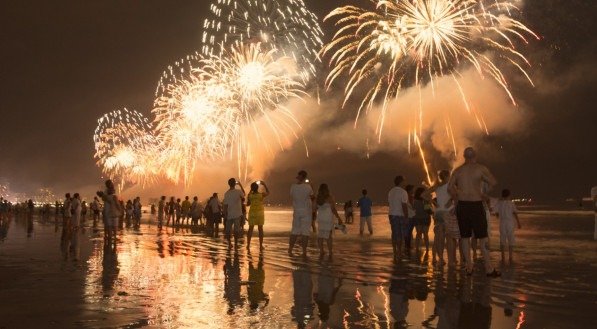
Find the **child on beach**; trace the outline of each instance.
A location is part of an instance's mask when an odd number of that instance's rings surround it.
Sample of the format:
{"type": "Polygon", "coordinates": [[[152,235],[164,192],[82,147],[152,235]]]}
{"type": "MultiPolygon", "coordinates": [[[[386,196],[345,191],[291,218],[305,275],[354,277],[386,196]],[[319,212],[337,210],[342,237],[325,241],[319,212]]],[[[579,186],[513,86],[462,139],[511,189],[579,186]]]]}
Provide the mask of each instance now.
{"type": "Polygon", "coordinates": [[[508,246],[509,260],[511,265],[513,261],[514,233],[515,227],[514,218],[519,230],[521,226],[517,213],[517,209],[510,196],[511,192],[507,189],[502,190],[502,198],[497,202],[496,209],[496,215],[498,216],[500,223],[500,245],[502,260],[503,264],[505,261],[505,247],[508,246]]]}

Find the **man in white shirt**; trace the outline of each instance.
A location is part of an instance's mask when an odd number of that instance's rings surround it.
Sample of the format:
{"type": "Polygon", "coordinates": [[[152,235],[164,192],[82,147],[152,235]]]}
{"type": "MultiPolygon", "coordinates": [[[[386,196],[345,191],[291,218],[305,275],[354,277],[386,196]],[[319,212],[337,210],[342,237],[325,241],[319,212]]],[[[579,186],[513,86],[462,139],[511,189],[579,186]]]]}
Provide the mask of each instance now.
{"type": "Polygon", "coordinates": [[[303,257],[306,257],[307,246],[311,230],[312,210],[313,198],[314,198],[312,186],[306,182],[307,176],[307,172],[303,170],[300,170],[296,177],[297,183],[291,185],[290,193],[293,203],[293,219],[288,252],[291,257],[293,249],[299,236],[301,237],[301,244],[303,251],[303,257]]]}
{"type": "Polygon", "coordinates": [[[597,240],[597,186],[594,186],[591,190],[591,197],[594,204],[595,214],[595,221],[594,236],[594,240],[597,240]]]}
{"type": "Polygon", "coordinates": [[[391,226],[392,236],[392,244],[395,261],[401,256],[402,250],[402,242],[408,233],[408,194],[403,187],[405,182],[403,176],[396,176],[394,180],[395,186],[390,190],[388,195],[389,211],[389,221],[391,226]]]}
{"type": "Polygon", "coordinates": [[[231,239],[231,231],[233,228],[235,245],[236,247],[240,232],[240,222],[242,215],[242,200],[246,194],[241,183],[237,182],[235,178],[231,178],[228,180],[229,190],[224,194],[223,207],[224,217],[226,221],[225,226],[225,234],[230,248],[232,246],[231,239]],[[235,186],[239,184],[240,190],[236,189],[235,186]]]}

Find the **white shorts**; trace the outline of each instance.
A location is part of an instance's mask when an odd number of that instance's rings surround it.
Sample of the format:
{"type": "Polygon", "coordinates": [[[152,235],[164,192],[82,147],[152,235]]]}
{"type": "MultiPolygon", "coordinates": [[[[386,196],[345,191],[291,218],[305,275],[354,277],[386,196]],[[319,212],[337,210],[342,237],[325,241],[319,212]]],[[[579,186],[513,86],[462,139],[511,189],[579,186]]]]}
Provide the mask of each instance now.
{"type": "Polygon", "coordinates": [[[312,220],[312,214],[307,211],[295,211],[293,214],[293,218],[291,234],[293,235],[297,235],[310,236],[311,232],[312,220]]]}
{"type": "Polygon", "coordinates": [[[515,246],[514,227],[508,226],[502,226],[501,224],[500,229],[500,244],[503,246],[515,246]]]}

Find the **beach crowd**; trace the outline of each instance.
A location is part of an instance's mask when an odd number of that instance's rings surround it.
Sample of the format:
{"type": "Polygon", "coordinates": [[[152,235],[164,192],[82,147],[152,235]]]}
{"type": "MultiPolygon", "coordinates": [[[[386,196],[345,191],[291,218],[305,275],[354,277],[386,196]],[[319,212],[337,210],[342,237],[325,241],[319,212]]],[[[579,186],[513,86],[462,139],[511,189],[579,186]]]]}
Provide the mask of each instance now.
{"type": "MultiPolygon", "coordinates": [[[[416,186],[408,183],[404,176],[398,174],[393,181],[393,186],[388,193],[388,221],[391,231],[393,258],[397,262],[414,252],[431,253],[433,263],[439,266],[455,267],[460,263],[469,276],[473,270],[473,259],[479,250],[483,258],[487,276],[496,277],[501,275],[491,264],[488,242],[489,232],[488,220],[491,215],[498,215],[502,261],[513,263],[513,249],[515,245],[515,231],[521,224],[509,190],[505,189],[501,192],[501,198],[491,197],[489,193],[496,184],[496,180],[486,166],[477,163],[475,150],[469,147],[464,152],[464,163],[453,171],[441,170],[438,174],[437,182],[432,186],[416,186]],[[434,238],[431,245],[428,232],[433,222],[434,238]]],[[[169,226],[182,226],[201,227],[217,236],[223,223],[223,232],[228,246],[238,248],[246,227],[246,248],[250,250],[255,226],[258,232],[259,249],[264,250],[265,203],[270,192],[266,183],[262,181],[251,182],[248,193],[238,179],[230,178],[227,183],[228,189],[221,200],[217,192],[201,203],[197,196],[180,198],[161,196],[156,203],[150,205],[150,212],[157,220],[158,227],[169,226]]],[[[344,219],[337,210],[337,202],[328,184],[322,183],[315,192],[304,169],[297,173],[295,183],[290,186],[293,213],[287,254],[294,256],[295,246],[300,246],[303,257],[307,257],[307,247],[312,234],[316,234],[320,258],[333,259],[333,238],[336,231],[346,233],[346,225],[354,222],[355,206],[359,209],[359,234],[373,234],[372,211],[373,203],[365,188],[354,206],[351,200],[344,203],[344,219]]],[[[81,200],[79,193],[66,193],[62,204],[57,201],[54,209],[56,216],[62,214],[62,223],[67,237],[81,228],[88,212],[92,218],[95,228],[102,219],[106,241],[115,243],[117,230],[124,226],[138,228],[141,222],[142,206],[140,197],[125,201],[118,198],[114,184],[111,180],[106,180],[105,187],[89,204],[81,200]]],[[[11,212],[24,212],[33,213],[34,207],[32,200],[13,206],[5,200],[0,200],[0,218],[6,218],[11,212]]],[[[46,216],[52,211],[50,205],[42,205],[40,213],[46,216]]]]}

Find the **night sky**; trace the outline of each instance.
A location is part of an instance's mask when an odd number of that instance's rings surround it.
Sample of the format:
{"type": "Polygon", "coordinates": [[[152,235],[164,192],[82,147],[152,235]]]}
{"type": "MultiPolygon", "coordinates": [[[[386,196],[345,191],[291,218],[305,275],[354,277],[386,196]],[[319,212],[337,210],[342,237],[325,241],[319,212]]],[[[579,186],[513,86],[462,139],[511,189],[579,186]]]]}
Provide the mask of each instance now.
{"type": "MultiPolygon", "coordinates": [[[[203,20],[208,10],[208,0],[137,0],[133,1],[113,0],[65,1],[30,0],[26,1],[3,1],[0,7],[1,63],[0,178],[11,183],[12,191],[29,192],[43,186],[52,187],[57,194],[75,190],[92,191],[102,183],[100,170],[95,165],[92,135],[99,117],[108,112],[125,107],[139,111],[149,117],[157,80],[168,64],[200,48],[203,20]]],[[[474,142],[480,151],[480,161],[488,165],[502,186],[509,186],[517,196],[532,196],[539,202],[557,202],[569,197],[587,196],[592,185],[597,185],[597,113],[595,109],[597,74],[595,26],[596,2],[583,0],[526,0],[522,20],[543,38],[539,41],[532,41],[524,51],[534,66],[529,71],[537,86],[533,88],[522,81],[511,86],[516,98],[531,118],[523,131],[515,134],[486,137],[474,142]],[[483,151],[493,155],[484,158],[483,151]]],[[[305,168],[330,185],[340,199],[354,198],[365,185],[376,199],[384,199],[394,175],[401,173],[416,184],[424,178],[418,157],[404,153],[376,154],[368,160],[362,155],[344,152],[312,154],[288,165],[290,156],[295,160],[303,147],[298,142],[296,148],[279,155],[279,163],[266,178],[271,183],[276,201],[286,201],[288,186],[298,169],[305,168]]],[[[321,18],[344,0],[305,0],[308,6],[321,18]]],[[[432,162],[436,168],[448,165],[435,156],[432,162]]],[[[309,143],[316,143],[317,136],[309,136],[309,143]]]]}

